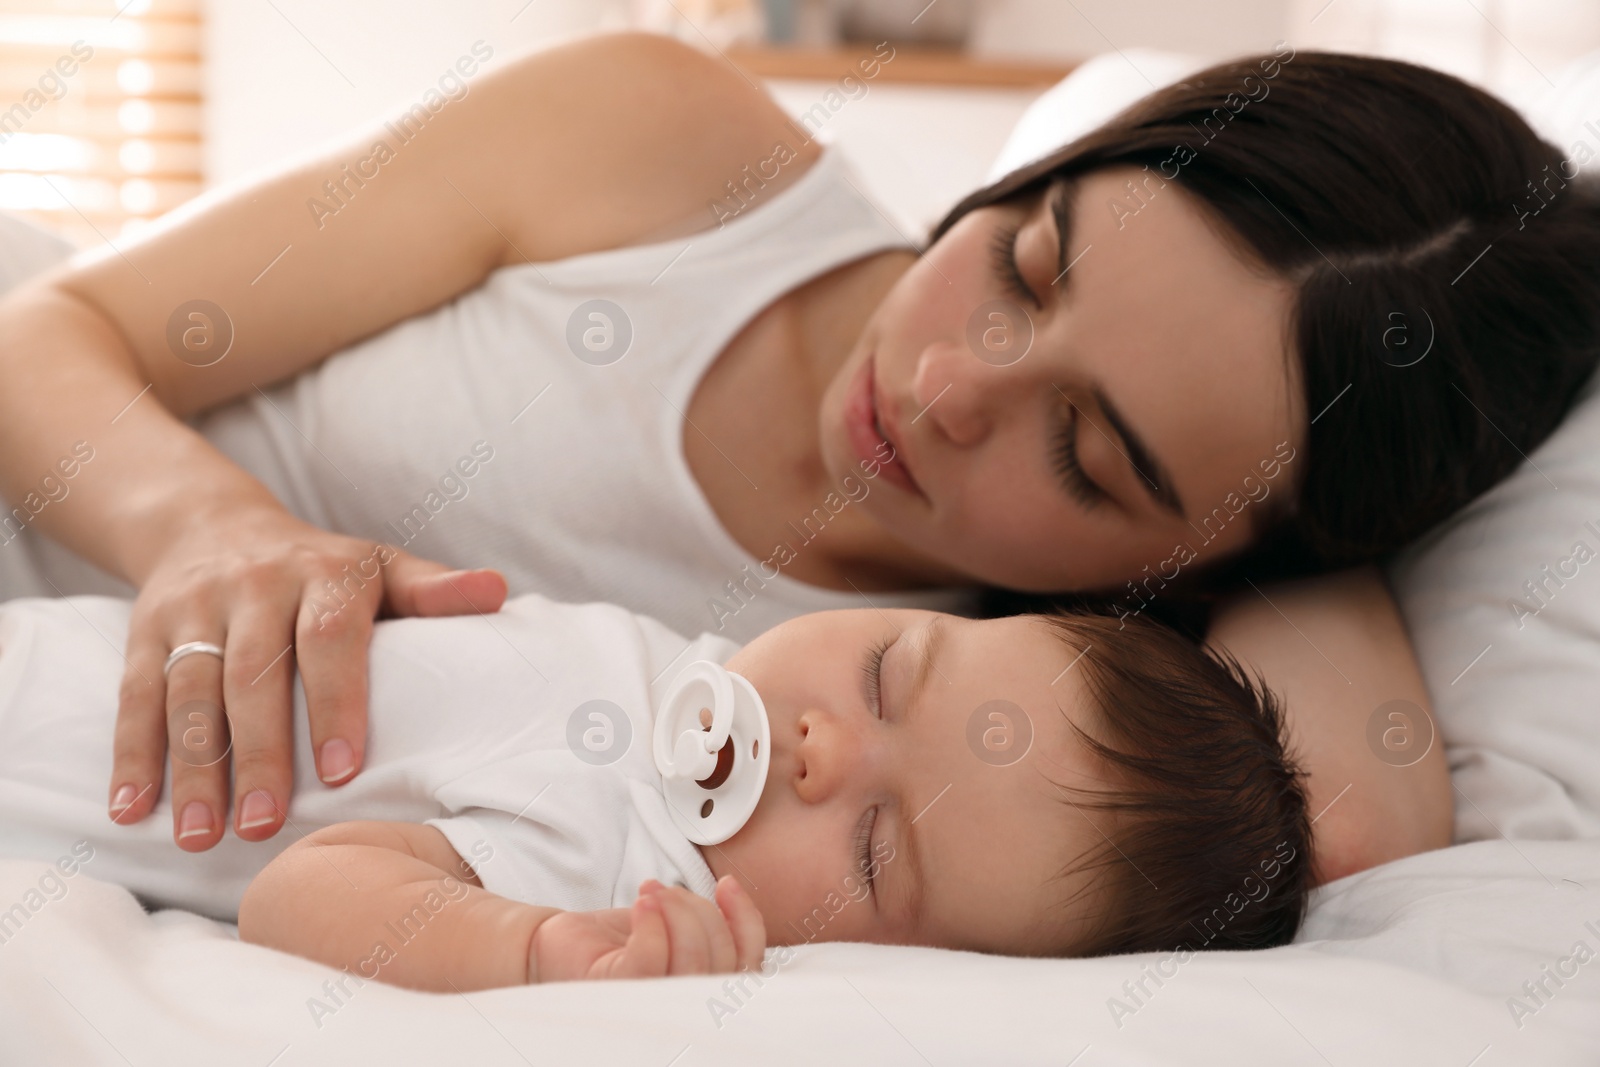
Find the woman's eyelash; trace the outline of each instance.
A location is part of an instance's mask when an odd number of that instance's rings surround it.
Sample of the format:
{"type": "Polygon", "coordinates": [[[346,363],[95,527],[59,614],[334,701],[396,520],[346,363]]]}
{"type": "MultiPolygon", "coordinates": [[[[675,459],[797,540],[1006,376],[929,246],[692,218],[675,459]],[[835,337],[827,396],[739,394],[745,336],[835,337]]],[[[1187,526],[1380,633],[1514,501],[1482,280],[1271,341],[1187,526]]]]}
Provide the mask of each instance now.
{"type": "Polygon", "coordinates": [[[892,643],[891,639],[886,637],[869,647],[861,665],[870,707],[878,717],[882,718],[881,699],[881,672],[884,655],[892,643]]]}
{"type": "Polygon", "coordinates": [[[1086,508],[1093,508],[1106,498],[1105,492],[1086,476],[1077,457],[1076,432],[1077,417],[1075,407],[1072,415],[1062,421],[1054,448],[1054,463],[1056,470],[1068,492],[1086,508]]]}
{"type": "Polygon", "coordinates": [[[1038,302],[1022,275],[1015,256],[1015,241],[1021,229],[1020,224],[1010,228],[997,228],[992,237],[990,251],[994,269],[1009,291],[1018,297],[1036,305],[1038,302]]]}
{"type": "Polygon", "coordinates": [[[875,893],[875,880],[871,862],[871,853],[870,849],[872,832],[875,826],[876,808],[871,808],[863,817],[858,827],[855,844],[856,871],[865,881],[870,893],[875,893]]]}

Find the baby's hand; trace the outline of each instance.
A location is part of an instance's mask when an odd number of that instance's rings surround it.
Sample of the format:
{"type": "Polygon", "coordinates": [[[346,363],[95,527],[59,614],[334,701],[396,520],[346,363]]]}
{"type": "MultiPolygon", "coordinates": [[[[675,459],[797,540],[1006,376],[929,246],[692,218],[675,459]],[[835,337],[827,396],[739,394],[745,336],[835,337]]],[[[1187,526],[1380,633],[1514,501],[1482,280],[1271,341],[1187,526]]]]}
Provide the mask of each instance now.
{"type": "Polygon", "coordinates": [[[544,919],[532,938],[528,969],[528,982],[722,973],[759,968],[765,946],[764,920],[752,900],[730,875],[717,882],[715,904],[682,887],[665,887],[653,879],[641,884],[639,897],[631,907],[587,912],[561,912],[544,919]]]}

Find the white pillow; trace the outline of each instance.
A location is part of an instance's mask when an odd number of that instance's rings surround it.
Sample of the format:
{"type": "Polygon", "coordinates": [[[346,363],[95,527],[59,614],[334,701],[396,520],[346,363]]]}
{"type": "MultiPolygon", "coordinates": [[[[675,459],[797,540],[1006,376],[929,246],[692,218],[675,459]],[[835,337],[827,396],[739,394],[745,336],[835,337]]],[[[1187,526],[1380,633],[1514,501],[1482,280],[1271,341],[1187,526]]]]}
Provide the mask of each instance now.
{"type": "MultiPolygon", "coordinates": [[[[1514,473],[1398,557],[1389,572],[1438,711],[1457,791],[1456,834],[1458,841],[1504,836],[1552,838],[1600,836],[1600,563],[1584,563],[1600,552],[1600,378],[1588,381],[1562,425],[1514,473]]],[[[1567,66],[1549,89],[1523,111],[1531,126],[1565,150],[1581,139],[1600,156],[1600,132],[1587,131],[1584,122],[1600,122],[1600,55],[1599,50],[1567,66]]]]}
{"type": "Polygon", "coordinates": [[[1565,151],[1568,157],[1581,163],[1584,169],[1593,169],[1600,158],[1600,49],[1573,62],[1559,72],[1553,82],[1529,102],[1523,112],[1526,119],[1540,134],[1565,151]]]}
{"type": "Polygon", "coordinates": [[[1402,553],[1387,571],[1414,642],[1445,740],[1456,791],[1456,839],[1461,841],[1496,837],[1562,838],[1600,835],[1600,562],[1580,563],[1600,553],[1600,380],[1593,377],[1558,430],[1512,475],[1402,553]],[[1524,583],[1544,584],[1536,600],[1524,583]]]}
{"type": "Polygon", "coordinates": [[[984,184],[992,183],[1016,168],[1040,158],[1104,123],[1126,106],[1151,91],[1172,84],[1209,63],[1198,57],[1146,48],[1135,48],[1099,55],[1080,64],[1067,77],[1033,101],[1018,122],[989,171],[984,184]]]}
{"type": "MultiPolygon", "coordinates": [[[[1456,796],[1456,840],[1467,841],[1493,837],[1558,838],[1600,836],[1600,394],[1597,376],[1553,436],[1508,478],[1399,555],[1387,572],[1412,635],[1447,747],[1456,796]],[[1550,594],[1531,600],[1523,583],[1542,580],[1550,594]]],[[[1153,88],[1171,84],[1205,64],[1196,57],[1146,50],[1096,56],[1038,99],[1021,118],[991,170],[990,181],[1083,135],[1153,88]]],[[[1572,64],[1524,112],[1532,127],[1571,153],[1581,138],[1600,159],[1600,56],[1599,51],[1572,64]]]]}

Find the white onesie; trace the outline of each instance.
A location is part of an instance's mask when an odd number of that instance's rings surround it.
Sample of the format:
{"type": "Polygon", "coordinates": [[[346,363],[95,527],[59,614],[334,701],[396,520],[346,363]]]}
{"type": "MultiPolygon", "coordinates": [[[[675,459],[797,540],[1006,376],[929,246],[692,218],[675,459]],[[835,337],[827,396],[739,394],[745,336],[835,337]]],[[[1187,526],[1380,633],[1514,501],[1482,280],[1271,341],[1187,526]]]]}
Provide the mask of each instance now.
{"type": "Polygon", "coordinates": [[[131,601],[107,597],[31,598],[0,602],[0,857],[54,861],[86,839],[95,852],[84,868],[91,876],[125,885],[150,906],[180,907],[232,922],[248,882],[281,850],[320,826],[361,819],[425,822],[440,829],[491,891],[522,901],[577,911],[627,905],[647,877],[709,896],[715,882],[700,853],[671,822],[651,755],[651,726],[661,698],[681,667],[696,658],[724,662],[739,646],[712,633],[688,641],[658,622],[609,603],[563,604],[532,594],[510,599],[497,615],[378,622],[370,647],[369,734],[363,771],[342,787],[328,787],[315,778],[302,685],[295,681],[295,790],[283,830],[265,843],[242,842],[230,827],[216,848],[188,854],[174,845],[167,787],[154,813],[134,826],[114,826],[107,815],[115,715],[131,601]]]}

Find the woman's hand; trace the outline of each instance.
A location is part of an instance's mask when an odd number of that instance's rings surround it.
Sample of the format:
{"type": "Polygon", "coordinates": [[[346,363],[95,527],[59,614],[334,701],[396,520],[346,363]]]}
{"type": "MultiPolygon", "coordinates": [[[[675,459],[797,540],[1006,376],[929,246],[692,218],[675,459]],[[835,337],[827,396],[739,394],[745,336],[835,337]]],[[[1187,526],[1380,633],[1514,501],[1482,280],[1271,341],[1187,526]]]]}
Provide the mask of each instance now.
{"type": "Polygon", "coordinates": [[[171,749],[173,832],[181,849],[208,850],[221,839],[228,811],[229,758],[234,769],[234,831],[252,842],[270,838],[282,825],[294,780],[292,709],[294,671],[301,672],[318,775],[331,786],[350,780],[361,766],[366,735],[368,646],[375,616],[439,616],[498,611],[507,594],[505,579],[494,570],[455,571],[383,544],[334,534],[300,522],[280,507],[254,505],[200,518],[175,537],[143,583],[132,612],[115,738],[109,814],[122,825],[145,818],[159,797],[165,755],[171,749]],[[224,658],[201,654],[184,657],[163,677],[165,658],[179,644],[206,641],[224,648],[224,658]]]}
{"type": "Polygon", "coordinates": [[[726,973],[760,968],[765,945],[765,924],[753,901],[731,875],[717,882],[715,904],[682,887],[667,887],[652,879],[641,884],[639,896],[631,907],[588,912],[560,912],[545,919],[534,933],[529,952],[528,975],[529,983],[581,979],[657,977],[671,975],[726,973]]]}

